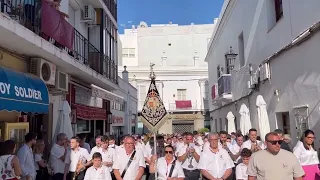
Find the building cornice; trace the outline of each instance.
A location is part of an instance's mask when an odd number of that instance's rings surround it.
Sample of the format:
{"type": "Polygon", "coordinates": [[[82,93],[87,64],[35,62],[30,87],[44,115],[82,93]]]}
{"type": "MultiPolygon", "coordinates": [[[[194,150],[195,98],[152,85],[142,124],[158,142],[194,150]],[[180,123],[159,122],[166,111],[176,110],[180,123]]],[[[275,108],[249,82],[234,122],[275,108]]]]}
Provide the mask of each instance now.
{"type": "Polygon", "coordinates": [[[209,62],[208,57],[209,52],[212,51],[219,40],[225,27],[232,12],[237,2],[237,0],[228,0],[224,2],[226,4],[222,5],[226,8],[223,8],[218,21],[217,25],[216,25],[210,41],[209,43],[210,45],[208,51],[204,60],[205,62],[209,62]]]}

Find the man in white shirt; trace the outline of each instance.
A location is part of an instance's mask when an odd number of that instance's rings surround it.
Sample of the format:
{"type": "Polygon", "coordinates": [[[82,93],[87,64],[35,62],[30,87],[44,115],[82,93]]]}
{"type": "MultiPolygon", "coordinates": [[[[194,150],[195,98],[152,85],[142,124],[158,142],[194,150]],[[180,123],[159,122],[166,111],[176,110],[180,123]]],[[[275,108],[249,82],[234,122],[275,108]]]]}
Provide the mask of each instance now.
{"type": "Polygon", "coordinates": [[[194,138],[192,134],[190,133],[186,133],[186,144],[182,147],[180,149],[178,153],[178,160],[181,162],[182,166],[185,176],[185,180],[192,180],[199,179],[200,177],[200,171],[197,169],[201,151],[200,147],[195,145],[193,142],[194,142],[194,138]]]}
{"type": "Polygon", "coordinates": [[[109,138],[109,148],[112,148],[117,149],[118,145],[117,147],[115,137],[114,135],[110,135],[109,138]]]}
{"type": "Polygon", "coordinates": [[[225,149],[221,148],[218,147],[219,141],[219,135],[216,133],[212,133],[214,134],[209,134],[209,140],[210,144],[209,151],[204,151],[201,155],[198,167],[198,169],[200,169],[204,179],[214,179],[225,180],[231,175],[232,171],[232,169],[234,166],[233,162],[228,153],[225,149]]]}
{"type": "Polygon", "coordinates": [[[66,156],[65,162],[64,179],[71,179],[76,176],[76,180],[83,180],[85,174],[84,172],[85,168],[91,165],[90,161],[91,159],[89,154],[87,150],[83,148],[80,147],[80,138],[76,137],[72,137],[70,140],[70,148],[66,156]]]}
{"type": "Polygon", "coordinates": [[[253,153],[258,151],[263,150],[266,148],[264,143],[258,140],[257,139],[257,130],[253,128],[249,130],[249,140],[245,141],[242,146],[241,149],[242,149],[246,148],[251,150],[253,153]]]}
{"type": "Polygon", "coordinates": [[[21,179],[24,180],[33,180],[36,178],[36,174],[34,157],[32,149],[32,146],[36,144],[37,138],[37,134],[31,132],[25,135],[25,144],[21,147],[17,153],[18,158],[20,163],[20,165],[22,172],[21,179]]]}
{"type": "Polygon", "coordinates": [[[194,137],[194,141],[197,146],[202,147],[204,144],[201,134],[196,131],[193,132],[194,137]]]}
{"type": "Polygon", "coordinates": [[[136,142],[134,143],[136,143],[135,146],[136,149],[141,149],[139,150],[144,151],[145,147],[144,141],[143,143],[140,135],[137,135],[135,139],[136,142]]]}
{"type": "Polygon", "coordinates": [[[241,159],[241,147],[243,143],[243,135],[241,134],[237,134],[235,139],[236,143],[233,145],[230,146],[232,147],[225,149],[229,152],[230,156],[234,161],[235,165],[239,164],[241,159]]]}
{"type": "Polygon", "coordinates": [[[100,152],[101,150],[101,135],[97,135],[95,139],[96,146],[91,149],[90,155],[92,158],[92,155],[96,152],[100,152]]]}
{"type": "Polygon", "coordinates": [[[57,135],[56,143],[52,146],[50,153],[50,160],[49,158],[50,167],[52,168],[53,172],[54,175],[52,176],[53,180],[63,180],[64,173],[65,161],[64,163],[67,153],[68,143],[66,134],[62,133],[61,133],[57,135]]]}
{"type": "Polygon", "coordinates": [[[120,148],[116,150],[116,152],[113,167],[115,177],[119,180],[140,180],[142,177],[144,173],[145,163],[145,161],[143,153],[139,150],[135,150],[135,142],[133,137],[131,136],[127,136],[124,140],[124,148],[120,148]],[[128,163],[131,158],[133,159],[129,165],[128,163]]]}

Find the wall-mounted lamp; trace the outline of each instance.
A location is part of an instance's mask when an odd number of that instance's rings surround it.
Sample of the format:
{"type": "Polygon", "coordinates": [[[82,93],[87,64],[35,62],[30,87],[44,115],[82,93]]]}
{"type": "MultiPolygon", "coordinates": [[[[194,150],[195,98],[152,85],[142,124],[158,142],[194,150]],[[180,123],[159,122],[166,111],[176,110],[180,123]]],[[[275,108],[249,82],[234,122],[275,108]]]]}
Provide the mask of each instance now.
{"type": "Polygon", "coordinates": [[[274,95],[277,96],[277,100],[279,103],[280,98],[279,100],[279,90],[274,90],[274,95]]]}

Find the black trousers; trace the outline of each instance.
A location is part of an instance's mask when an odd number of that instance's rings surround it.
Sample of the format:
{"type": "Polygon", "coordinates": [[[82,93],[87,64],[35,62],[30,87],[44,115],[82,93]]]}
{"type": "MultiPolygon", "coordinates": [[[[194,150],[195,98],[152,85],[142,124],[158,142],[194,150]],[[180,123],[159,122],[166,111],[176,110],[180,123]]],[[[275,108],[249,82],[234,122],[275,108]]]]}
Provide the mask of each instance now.
{"type": "Polygon", "coordinates": [[[54,180],[63,180],[63,178],[64,174],[60,173],[57,173],[53,175],[52,178],[54,180]]]}
{"type": "Polygon", "coordinates": [[[183,169],[185,177],[184,179],[187,180],[198,180],[200,177],[200,170],[196,169],[197,170],[191,170],[183,169]]]}
{"type": "MultiPolygon", "coordinates": [[[[78,176],[77,176],[75,180],[83,180],[85,175],[85,171],[81,171],[83,172],[80,172],[78,176]]],[[[73,180],[74,174],[74,172],[69,172],[67,175],[67,180],[73,180]]]]}

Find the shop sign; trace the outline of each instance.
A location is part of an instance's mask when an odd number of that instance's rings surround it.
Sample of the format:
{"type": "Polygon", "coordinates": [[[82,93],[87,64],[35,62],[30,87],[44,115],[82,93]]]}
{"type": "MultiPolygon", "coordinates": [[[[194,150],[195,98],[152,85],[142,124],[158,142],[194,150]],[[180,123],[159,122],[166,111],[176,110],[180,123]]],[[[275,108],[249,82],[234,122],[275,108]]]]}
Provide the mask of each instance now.
{"type": "Polygon", "coordinates": [[[74,85],[75,91],[75,103],[87,106],[102,108],[103,106],[103,99],[98,97],[93,97],[91,91],[86,89],[75,86],[74,85]]]}
{"type": "Polygon", "coordinates": [[[37,90],[29,88],[21,87],[14,85],[16,86],[12,86],[12,85],[8,83],[0,82],[0,93],[3,95],[9,95],[7,96],[13,95],[17,97],[17,99],[22,98],[38,100],[42,100],[41,92],[37,90]]]}
{"type": "Polygon", "coordinates": [[[114,115],[112,117],[112,123],[115,124],[119,124],[124,123],[124,121],[123,117],[119,117],[114,115]]]}
{"type": "Polygon", "coordinates": [[[201,118],[199,116],[201,115],[197,114],[172,114],[174,115],[170,115],[169,118],[174,119],[190,120],[193,120],[201,118]]]}
{"type": "Polygon", "coordinates": [[[137,123],[136,122],[136,119],[132,119],[131,122],[133,124],[137,123]]]}

